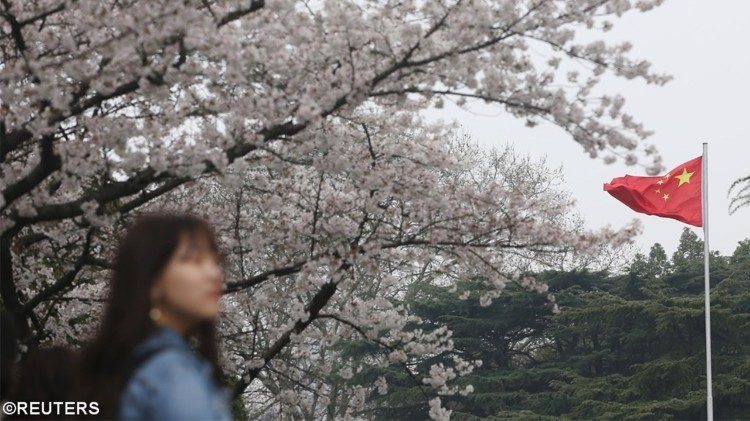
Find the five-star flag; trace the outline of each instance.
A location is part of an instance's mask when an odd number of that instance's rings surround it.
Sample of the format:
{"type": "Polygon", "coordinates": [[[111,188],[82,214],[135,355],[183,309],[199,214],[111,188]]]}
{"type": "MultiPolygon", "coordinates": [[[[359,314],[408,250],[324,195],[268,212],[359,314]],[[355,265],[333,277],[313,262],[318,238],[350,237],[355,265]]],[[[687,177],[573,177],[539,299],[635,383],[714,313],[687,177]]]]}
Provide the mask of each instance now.
{"type": "Polygon", "coordinates": [[[676,219],[688,224],[702,227],[701,181],[701,173],[702,157],[698,157],[676,167],[665,175],[652,177],[627,175],[613,179],[610,183],[604,183],[604,190],[636,212],[676,219]]]}

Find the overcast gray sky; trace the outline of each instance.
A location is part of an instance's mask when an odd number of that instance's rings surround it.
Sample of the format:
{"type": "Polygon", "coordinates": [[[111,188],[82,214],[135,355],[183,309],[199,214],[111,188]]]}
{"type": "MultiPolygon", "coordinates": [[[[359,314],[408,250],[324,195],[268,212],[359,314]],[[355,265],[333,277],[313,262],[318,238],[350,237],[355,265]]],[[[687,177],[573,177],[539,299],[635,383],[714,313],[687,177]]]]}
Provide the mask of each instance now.
{"type": "MultiPolygon", "coordinates": [[[[675,78],[664,87],[651,86],[639,81],[608,78],[600,88],[611,93],[620,92],[626,97],[626,110],[655,133],[648,140],[658,147],[667,170],[701,154],[703,141],[709,142],[709,220],[711,249],[727,254],[732,252],[740,240],[750,237],[750,207],[729,215],[727,191],[732,181],[750,173],[750,108],[747,103],[750,98],[750,53],[747,44],[750,34],[747,18],[750,14],[750,1],[738,0],[707,1],[703,0],[668,0],[661,6],[647,13],[630,13],[615,21],[615,27],[601,39],[609,41],[631,41],[634,45],[631,56],[650,60],[655,71],[672,74],[675,78]]],[[[655,241],[663,244],[670,255],[676,247],[679,235],[685,224],[675,220],[635,213],[603,191],[602,184],[624,174],[645,175],[640,167],[629,167],[621,163],[606,165],[599,159],[592,159],[562,130],[548,124],[528,129],[523,123],[490,106],[480,103],[470,104],[467,112],[447,102],[445,109],[428,111],[428,118],[454,119],[482,146],[513,144],[518,151],[537,157],[546,156],[550,166],[563,166],[569,190],[577,201],[577,207],[592,229],[608,224],[619,227],[636,218],[642,221],[644,231],[636,244],[646,251],[655,241]]],[[[702,237],[702,228],[690,227],[697,233],[702,237]]]]}

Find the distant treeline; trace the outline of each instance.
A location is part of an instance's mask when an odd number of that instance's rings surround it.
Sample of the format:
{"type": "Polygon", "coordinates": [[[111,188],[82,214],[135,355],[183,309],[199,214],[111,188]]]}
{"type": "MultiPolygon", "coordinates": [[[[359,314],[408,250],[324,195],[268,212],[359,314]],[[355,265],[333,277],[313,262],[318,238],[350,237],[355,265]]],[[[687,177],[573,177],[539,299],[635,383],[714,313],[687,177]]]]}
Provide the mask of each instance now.
{"type": "MultiPolygon", "coordinates": [[[[705,419],[705,351],[702,243],[690,229],[683,231],[678,249],[669,260],[661,244],[654,244],[648,256],[637,255],[624,275],[584,271],[558,271],[535,274],[549,285],[560,308],[556,314],[546,297],[511,286],[488,307],[481,307],[477,299],[457,300],[458,293],[432,286],[423,288],[409,304],[431,327],[447,324],[454,333],[455,353],[466,359],[482,359],[483,365],[459,382],[473,385],[474,392],[466,396],[441,397],[446,407],[452,410],[452,419],[633,419],[705,419]]],[[[711,284],[714,409],[716,419],[746,419],[750,414],[750,239],[742,241],[731,256],[711,255],[711,284]]],[[[428,410],[423,392],[406,372],[393,366],[384,372],[364,371],[356,381],[385,374],[390,392],[384,396],[373,396],[372,416],[385,419],[425,419],[428,410]]],[[[421,373],[428,371],[431,364],[450,359],[449,353],[418,362],[416,367],[421,373]]],[[[476,280],[467,280],[462,286],[467,291],[476,280]]],[[[351,353],[364,352],[362,347],[352,346],[351,353]]]]}

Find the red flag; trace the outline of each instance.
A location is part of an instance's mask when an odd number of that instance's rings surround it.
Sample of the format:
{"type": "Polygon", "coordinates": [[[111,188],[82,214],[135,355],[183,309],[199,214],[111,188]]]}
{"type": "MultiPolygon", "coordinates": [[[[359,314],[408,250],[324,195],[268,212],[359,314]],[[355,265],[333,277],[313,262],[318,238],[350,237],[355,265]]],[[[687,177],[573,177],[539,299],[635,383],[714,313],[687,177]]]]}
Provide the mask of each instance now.
{"type": "Polygon", "coordinates": [[[701,184],[701,173],[702,157],[698,157],[680,165],[663,176],[645,177],[628,175],[614,179],[609,183],[604,184],[605,191],[637,212],[675,219],[694,226],[702,227],[701,184]]]}

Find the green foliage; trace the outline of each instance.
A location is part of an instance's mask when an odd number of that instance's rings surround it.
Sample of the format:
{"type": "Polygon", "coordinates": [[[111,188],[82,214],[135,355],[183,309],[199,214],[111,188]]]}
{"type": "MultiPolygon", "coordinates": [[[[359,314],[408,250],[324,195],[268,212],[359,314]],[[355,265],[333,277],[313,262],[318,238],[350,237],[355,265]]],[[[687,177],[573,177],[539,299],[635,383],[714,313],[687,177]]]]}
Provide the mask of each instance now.
{"type": "MultiPolygon", "coordinates": [[[[538,273],[537,277],[547,282],[561,309],[556,315],[544,297],[513,285],[488,307],[481,307],[475,299],[459,300],[456,293],[440,287],[430,286],[413,292],[408,303],[416,313],[434,327],[447,324],[453,332],[456,353],[467,359],[481,358],[485,363],[473,373],[459,380],[462,385],[472,384],[475,391],[467,396],[442,397],[445,406],[453,410],[453,419],[541,420],[562,419],[607,419],[628,420],[705,419],[705,352],[702,243],[690,229],[682,232],[679,245],[670,262],[661,244],[655,244],[647,256],[637,255],[627,273],[617,276],[583,271],[538,273]]],[[[711,255],[712,313],[712,335],[715,415],[717,419],[744,419],[750,412],[750,240],[741,241],[731,257],[711,255]]],[[[375,404],[375,416],[389,419],[426,418],[427,410],[424,394],[411,378],[395,368],[388,368],[389,393],[375,404]]],[[[416,370],[424,374],[432,363],[447,360],[448,354],[417,362],[416,370]]],[[[470,279],[459,286],[459,291],[472,288],[470,279]]]]}
{"type": "Polygon", "coordinates": [[[672,257],[672,261],[677,272],[686,272],[690,270],[694,270],[698,267],[702,267],[703,257],[703,241],[698,239],[697,234],[691,229],[686,227],[683,230],[680,238],[678,247],[672,257]]]}

